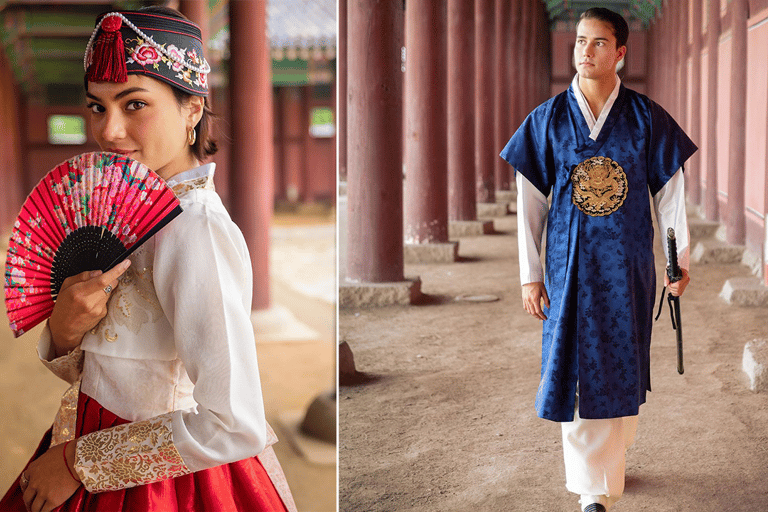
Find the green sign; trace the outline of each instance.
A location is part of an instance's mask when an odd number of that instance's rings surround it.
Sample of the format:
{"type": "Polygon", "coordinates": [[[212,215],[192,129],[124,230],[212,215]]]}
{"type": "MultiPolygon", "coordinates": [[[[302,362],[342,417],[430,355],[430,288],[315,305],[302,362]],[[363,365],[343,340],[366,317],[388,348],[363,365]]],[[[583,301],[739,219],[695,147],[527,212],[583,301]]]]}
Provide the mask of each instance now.
{"type": "Polygon", "coordinates": [[[312,109],[310,115],[310,133],[313,137],[320,138],[329,138],[335,135],[334,111],[329,107],[318,107],[312,109]]]}
{"type": "Polygon", "coordinates": [[[87,141],[85,120],[82,116],[74,115],[51,115],[48,119],[48,140],[50,144],[67,144],[78,145],[83,144],[87,141]]]}

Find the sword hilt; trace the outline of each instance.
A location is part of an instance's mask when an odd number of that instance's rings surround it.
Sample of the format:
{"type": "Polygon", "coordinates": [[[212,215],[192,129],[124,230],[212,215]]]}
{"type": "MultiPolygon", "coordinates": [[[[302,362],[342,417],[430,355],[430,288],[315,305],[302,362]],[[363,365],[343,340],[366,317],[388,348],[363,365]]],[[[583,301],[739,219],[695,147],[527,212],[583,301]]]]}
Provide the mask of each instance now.
{"type": "Polygon", "coordinates": [[[670,264],[666,269],[670,284],[681,280],[683,276],[682,272],[679,266],[677,253],[676,238],[674,229],[670,227],[667,231],[667,244],[670,264]]]}

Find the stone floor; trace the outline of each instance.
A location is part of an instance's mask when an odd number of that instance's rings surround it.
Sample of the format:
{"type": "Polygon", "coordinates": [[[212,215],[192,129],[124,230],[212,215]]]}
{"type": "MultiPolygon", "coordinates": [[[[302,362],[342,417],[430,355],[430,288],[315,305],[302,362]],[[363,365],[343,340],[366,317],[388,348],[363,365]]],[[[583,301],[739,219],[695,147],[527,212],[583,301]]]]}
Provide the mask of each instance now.
{"type": "MultiPolygon", "coordinates": [[[[459,263],[406,265],[407,277],[420,277],[425,298],[419,305],[340,310],[339,337],[350,344],[358,370],[364,373],[361,384],[339,388],[340,511],[378,511],[461,512],[530,511],[578,512],[577,498],[565,490],[559,425],[537,418],[533,406],[539,375],[541,323],[526,314],[521,305],[514,215],[495,219],[496,234],[459,240],[459,263]],[[470,302],[456,298],[464,296],[497,296],[494,302],[470,302]]],[[[685,344],[685,374],[676,372],[675,337],[666,310],[655,325],[652,346],[652,392],[641,410],[636,445],[628,452],[626,494],[611,511],[768,511],[768,394],[751,393],[741,368],[745,343],[768,334],[768,308],[728,306],[719,296],[725,280],[749,274],[742,264],[692,264],[692,282],[681,301],[685,344]]],[[[657,242],[657,274],[661,276],[662,246],[657,242]]]]}
{"type": "MultiPolygon", "coordinates": [[[[309,443],[296,431],[294,418],[301,417],[315,397],[335,387],[335,224],[332,216],[277,215],[273,226],[271,254],[271,281],[272,301],[283,310],[281,336],[277,338],[257,334],[257,350],[267,417],[281,440],[275,447],[301,512],[330,512],[336,510],[336,466],[335,447],[327,443],[309,443]]],[[[37,360],[35,350],[38,329],[15,340],[6,322],[0,324],[0,464],[0,492],[4,493],[27,461],[45,430],[50,426],[65,384],[50,374],[37,360]]],[[[0,250],[3,254],[7,237],[3,235],[0,250]]]]}

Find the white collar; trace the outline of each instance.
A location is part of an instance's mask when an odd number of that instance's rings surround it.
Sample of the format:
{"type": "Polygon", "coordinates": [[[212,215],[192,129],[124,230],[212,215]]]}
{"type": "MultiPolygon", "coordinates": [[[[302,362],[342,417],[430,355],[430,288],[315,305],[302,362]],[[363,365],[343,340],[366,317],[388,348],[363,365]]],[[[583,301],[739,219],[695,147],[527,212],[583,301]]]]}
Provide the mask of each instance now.
{"type": "Polygon", "coordinates": [[[166,182],[169,187],[173,187],[179,183],[213,175],[215,171],[215,163],[212,162],[184,171],[173,176],[166,182]]]}
{"type": "Polygon", "coordinates": [[[616,75],[616,84],[613,90],[609,96],[599,116],[596,120],[591,110],[585,97],[579,86],[579,75],[576,74],[571,84],[578,104],[586,122],[590,130],[590,139],[596,140],[607,118],[614,103],[618,96],[621,84],[621,81],[618,75],[616,75]]]}

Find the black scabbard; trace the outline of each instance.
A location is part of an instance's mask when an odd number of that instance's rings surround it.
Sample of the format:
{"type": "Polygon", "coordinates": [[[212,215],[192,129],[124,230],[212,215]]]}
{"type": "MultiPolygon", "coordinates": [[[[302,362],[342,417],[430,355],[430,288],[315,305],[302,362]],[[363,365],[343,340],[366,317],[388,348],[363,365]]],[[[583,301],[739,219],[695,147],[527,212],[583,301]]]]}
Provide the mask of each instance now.
{"type": "Polygon", "coordinates": [[[684,373],[683,354],[683,347],[682,330],[680,306],[680,302],[679,298],[668,294],[671,301],[675,319],[674,323],[674,327],[676,331],[677,355],[677,372],[682,375],[684,373]]]}
{"type": "MultiPolygon", "coordinates": [[[[682,375],[684,373],[682,328],[680,304],[680,299],[670,293],[668,296],[672,317],[673,328],[676,330],[677,354],[677,372],[682,375]]],[[[682,279],[682,272],[680,269],[677,256],[677,251],[675,233],[673,228],[669,228],[667,232],[667,241],[670,265],[667,269],[667,273],[670,283],[676,282],[682,279]]]]}

